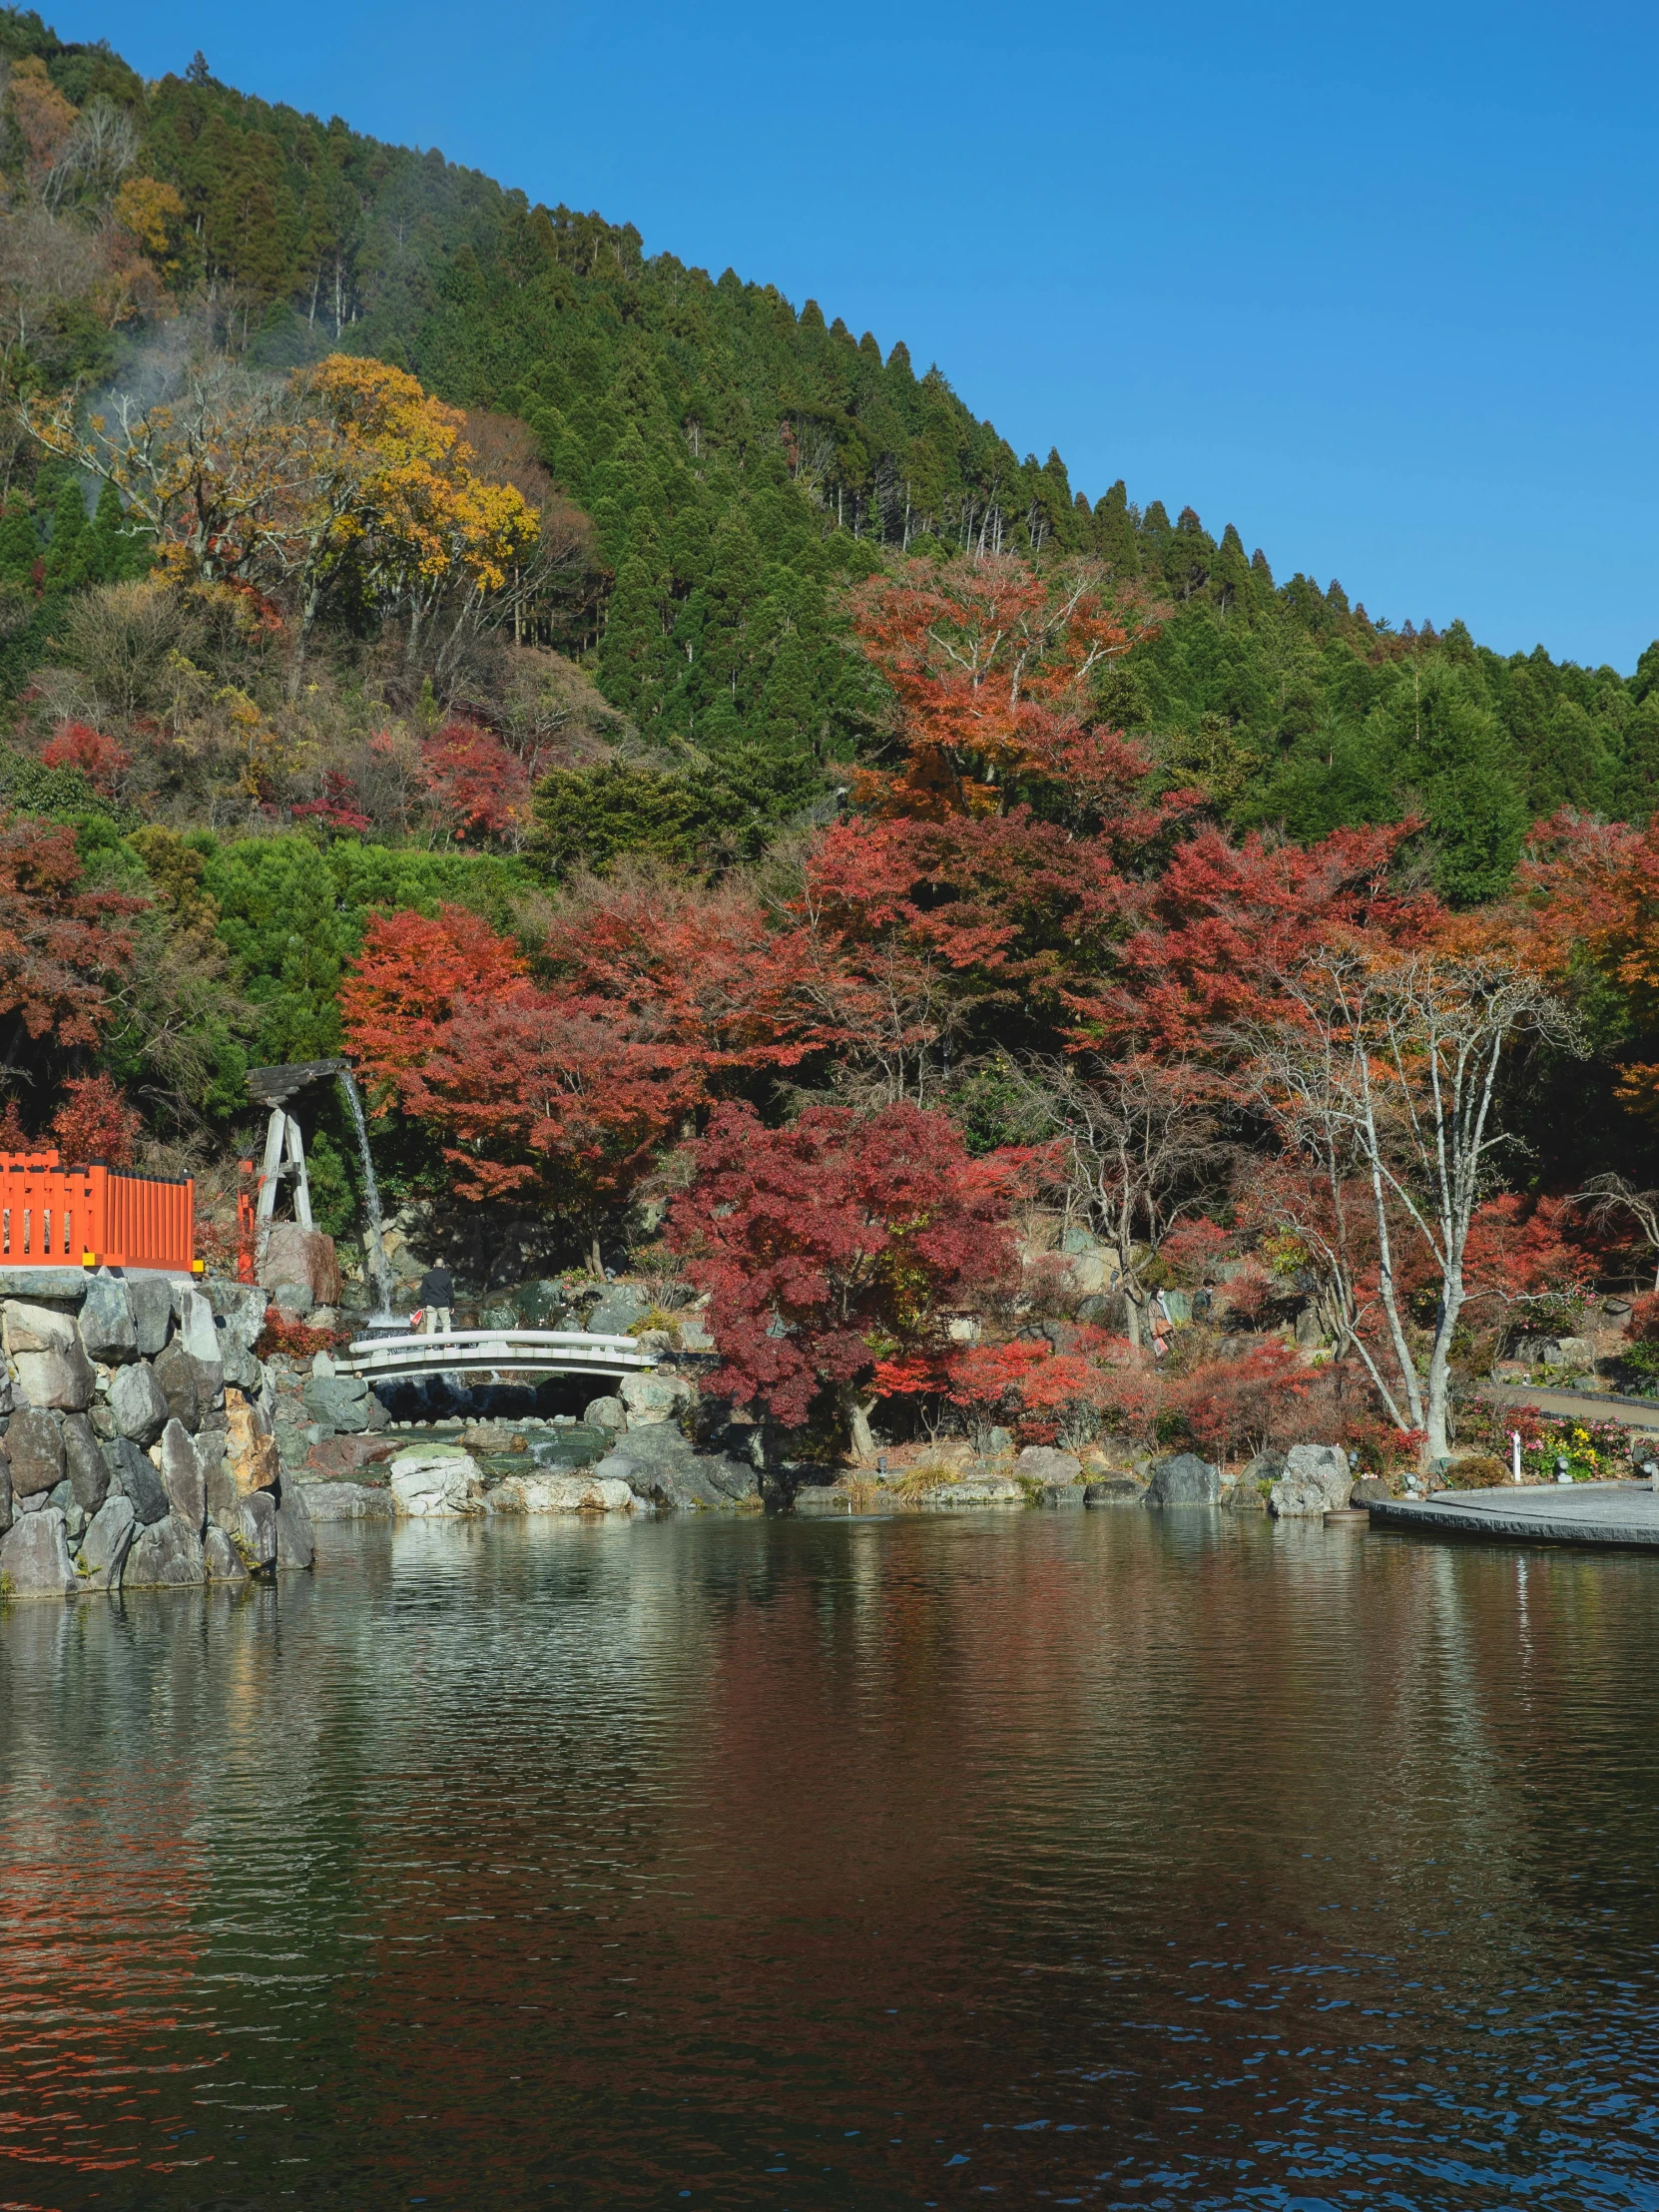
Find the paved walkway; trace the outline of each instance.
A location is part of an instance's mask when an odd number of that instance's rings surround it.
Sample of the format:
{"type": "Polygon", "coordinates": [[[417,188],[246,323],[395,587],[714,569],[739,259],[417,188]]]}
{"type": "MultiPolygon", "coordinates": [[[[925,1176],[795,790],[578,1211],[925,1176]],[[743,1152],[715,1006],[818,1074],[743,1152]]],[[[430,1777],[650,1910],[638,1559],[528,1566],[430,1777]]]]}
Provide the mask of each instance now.
{"type": "Polygon", "coordinates": [[[1647,1482],[1502,1487],[1476,1491],[1440,1492],[1421,1502],[1398,1499],[1371,1506],[1373,1524],[1467,1537],[1579,1545],[1608,1545],[1659,1550],[1659,1494],[1647,1482]]]}
{"type": "Polygon", "coordinates": [[[1521,1384],[1483,1384],[1477,1394],[1499,1403],[1528,1405],[1549,1413],[1581,1419],[1592,1418],[1644,1429],[1659,1429],[1659,1399],[1639,1399],[1606,1392],[1579,1391],[1568,1388],[1521,1384]]]}

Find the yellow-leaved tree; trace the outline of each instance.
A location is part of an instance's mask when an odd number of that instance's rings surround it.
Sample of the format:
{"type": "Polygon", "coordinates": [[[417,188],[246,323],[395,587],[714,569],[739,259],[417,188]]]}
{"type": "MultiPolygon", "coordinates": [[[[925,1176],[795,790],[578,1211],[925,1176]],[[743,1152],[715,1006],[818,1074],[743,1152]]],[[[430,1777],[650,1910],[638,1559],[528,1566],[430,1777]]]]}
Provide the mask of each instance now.
{"type": "Polygon", "coordinates": [[[187,371],[170,397],[147,407],[118,395],[107,412],[84,417],[75,393],[21,403],[25,424],[44,446],[117,487],[131,526],[153,537],[163,569],[181,579],[242,586],[279,603],[297,624],[300,647],[325,606],[358,623],[393,618],[406,623],[411,658],[440,606],[459,627],[493,601],[506,614],[536,547],[540,518],[518,489],[477,476],[460,413],[427,394],[414,376],[385,362],[336,354],[278,381],[219,358],[187,371]]]}

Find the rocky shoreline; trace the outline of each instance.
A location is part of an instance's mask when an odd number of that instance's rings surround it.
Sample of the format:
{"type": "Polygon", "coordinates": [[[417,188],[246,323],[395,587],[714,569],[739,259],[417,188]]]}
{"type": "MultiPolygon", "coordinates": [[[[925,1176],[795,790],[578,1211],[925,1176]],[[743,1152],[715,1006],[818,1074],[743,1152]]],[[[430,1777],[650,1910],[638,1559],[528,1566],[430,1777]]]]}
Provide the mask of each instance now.
{"type": "Polygon", "coordinates": [[[59,1596],[214,1582],[234,1585],[313,1562],[312,1531],[298,1485],[284,1481],[263,1403],[270,1387],[254,1347],[265,1324],[267,1293],[251,1286],[160,1275],[43,1267],[0,1271],[0,1597],[59,1596]]]}

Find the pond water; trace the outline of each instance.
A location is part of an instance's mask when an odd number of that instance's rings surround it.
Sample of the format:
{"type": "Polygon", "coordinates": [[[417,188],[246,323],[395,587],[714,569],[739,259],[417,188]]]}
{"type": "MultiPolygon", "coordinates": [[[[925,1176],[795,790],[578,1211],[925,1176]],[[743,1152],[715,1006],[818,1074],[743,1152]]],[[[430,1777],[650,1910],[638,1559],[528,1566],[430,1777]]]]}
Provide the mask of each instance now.
{"type": "Polygon", "coordinates": [[[1405,1536],[1131,1510],[843,1521],[736,1520],[324,1530],[323,1568],[243,1600],[171,1591],[0,1616],[0,2206],[916,2207],[976,2204],[1220,2207],[1658,2207],[1659,1560],[1438,1545],[1405,1536]]]}

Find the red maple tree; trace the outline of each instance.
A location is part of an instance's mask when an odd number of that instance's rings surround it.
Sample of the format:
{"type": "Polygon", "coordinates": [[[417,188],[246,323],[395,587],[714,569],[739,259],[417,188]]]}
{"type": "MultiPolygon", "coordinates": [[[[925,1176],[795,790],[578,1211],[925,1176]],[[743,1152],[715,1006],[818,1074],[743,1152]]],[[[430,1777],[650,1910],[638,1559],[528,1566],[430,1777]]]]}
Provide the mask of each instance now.
{"type": "Polygon", "coordinates": [[[723,1361],[710,1386],[743,1405],[761,1406],[788,1425],[804,1422],[821,1392],[832,1393],[857,1436],[860,1386],[872,1381],[877,1362],[941,1340],[944,1316],[971,1301],[1013,1265],[1004,1171],[997,1161],[973,1161],[947,1118],[899,1103],[867,1116],[831,1106],[811,1108],[789,1127],[769,1130],[749,1106],[732,1101],[719,1108],[693,1153],[694,1181],[673,1205],[669,1237],[696,1282],[711,1294],[710,1321],[723,1361]]]}

